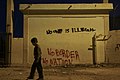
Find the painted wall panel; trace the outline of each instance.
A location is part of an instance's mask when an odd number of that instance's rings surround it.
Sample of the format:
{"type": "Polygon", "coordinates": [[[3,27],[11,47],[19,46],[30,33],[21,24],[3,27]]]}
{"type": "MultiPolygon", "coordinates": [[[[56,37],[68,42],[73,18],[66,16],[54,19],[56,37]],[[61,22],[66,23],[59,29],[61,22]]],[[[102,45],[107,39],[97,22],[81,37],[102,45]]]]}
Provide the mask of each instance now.
{"type": "Polygon", "coordinates": [[[111,31],[110,30],[109,35],[111,35],[111,38],[108,40],[107,45],[107,58],[106,62],[109,63],[120,63],[120,40],[119,42],[120,36],[120,30],[113,30],[115,31],[111,31]]]}
{"type": "MultiPolygon", "coordinates": [[[[11,58],[11,62],[14,66],[14,64],[21,64],[23,63],[23,38],[13,38],[12,41],[12,47],[13,45],[12,50],[11,58]]],[[[21,65],[21,66],[22,66],[23,65],[21,65]]]]}
{"type": "MultiPolygon", "coordinates": [[[[42,51],[42,61],[44,65],[48,65],[57,66],[67,64],[92,64],[92,51],[89,51],[88,49],[92,43],[92,38],[95,33],[98,34],[103,34],[104,36],[104,21],[102,17],[98,17],[74,18],[67,18],[57,17],[59,18],[53,17],[48,18],[42,17],[44,18],[29,18],[29,51],[28,62],[31,63],[32,63],[33,59],[33,47],[31,43],[30,44],[30,40],[32,37],[36,37],[39,39],[39,43],[41,47],[42,51]]],[[[98,60],[103,59],[104,54],[103,47],[104,43],[102,41],[101,43],[97,43],[97,45],[99,48],[97,53],[98,57],[99,55],[98,60]]]]}

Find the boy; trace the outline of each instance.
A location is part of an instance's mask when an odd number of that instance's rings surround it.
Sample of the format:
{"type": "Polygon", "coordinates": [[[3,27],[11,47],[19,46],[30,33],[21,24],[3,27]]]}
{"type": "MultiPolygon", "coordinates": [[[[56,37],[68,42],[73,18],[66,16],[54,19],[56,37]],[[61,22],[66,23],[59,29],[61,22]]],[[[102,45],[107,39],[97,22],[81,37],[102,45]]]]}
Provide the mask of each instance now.
{"type": "Polygon", "coordinates": [[[43,71],[41,61],[41,53],[42,55],[41,49],[37,43],[38,43],[38,42],[37,38],[32,38],[31,41],[32,45],[35,46],[34,49],[34,61],[32,65],[30,74],[28,78],[26,79],[33,79],[34,78],[34,74],[37,67],[37,71],[39,75],[39,78],[36,80],[43,80],[43,71]]]}

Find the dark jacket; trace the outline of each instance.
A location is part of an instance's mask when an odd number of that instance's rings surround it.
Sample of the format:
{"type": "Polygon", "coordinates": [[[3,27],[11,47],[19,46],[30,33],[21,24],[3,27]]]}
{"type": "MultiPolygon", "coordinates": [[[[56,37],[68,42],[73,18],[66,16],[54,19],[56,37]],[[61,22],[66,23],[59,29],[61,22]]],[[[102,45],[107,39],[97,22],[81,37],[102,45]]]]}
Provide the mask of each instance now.
{"type": "Polygon", "coordinates": [[[41,53],[42,55],[41,48],[38,46],[40,45],[36,45],[34,48],[34,57],[37,61],[40,57],[41,59],[41,53]]]}

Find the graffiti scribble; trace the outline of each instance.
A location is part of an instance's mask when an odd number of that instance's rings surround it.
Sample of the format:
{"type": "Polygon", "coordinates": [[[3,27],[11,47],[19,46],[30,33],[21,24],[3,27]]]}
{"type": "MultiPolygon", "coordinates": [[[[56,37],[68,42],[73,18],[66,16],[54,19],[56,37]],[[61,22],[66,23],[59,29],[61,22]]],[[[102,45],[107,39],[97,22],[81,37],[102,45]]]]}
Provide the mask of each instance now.
{"type": "Polygon", "coordinates": [[[51,34],[56,33],[61,34],[63,30],[61,29],[57,29],[55,30],[47,30],[46,32],[47,34],[51,34]]]}
{"type": "Polygon", "coordinates": [[[116,44],[115,51],[119,50],[120,46],[120,44],[116,44]]]}

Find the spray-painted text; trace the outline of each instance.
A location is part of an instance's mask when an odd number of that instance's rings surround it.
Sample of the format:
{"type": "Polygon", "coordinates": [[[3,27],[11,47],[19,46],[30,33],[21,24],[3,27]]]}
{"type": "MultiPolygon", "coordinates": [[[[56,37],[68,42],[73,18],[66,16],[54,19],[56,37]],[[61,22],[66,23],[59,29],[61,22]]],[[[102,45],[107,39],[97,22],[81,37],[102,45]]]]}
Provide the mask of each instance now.
{"type": "Polygon", "coordinates": [[[71,63],[75,60],[79,60],[79,56],[78,51],[70,50],[61,49],[57,49],[47,48],[48,58],[44,58],[42,59],[44,64],[48,64],[56,66],[61,65],[66,65],[73,64],[71,63]]]}

